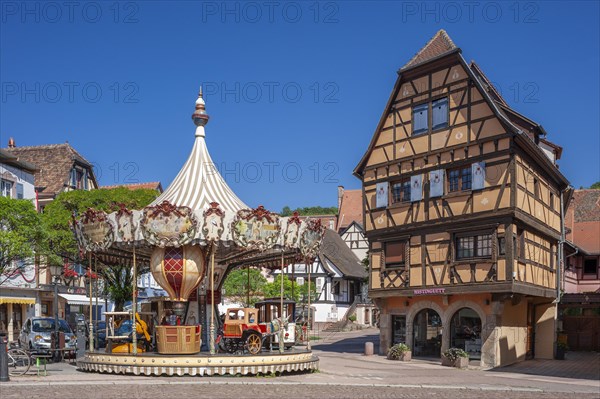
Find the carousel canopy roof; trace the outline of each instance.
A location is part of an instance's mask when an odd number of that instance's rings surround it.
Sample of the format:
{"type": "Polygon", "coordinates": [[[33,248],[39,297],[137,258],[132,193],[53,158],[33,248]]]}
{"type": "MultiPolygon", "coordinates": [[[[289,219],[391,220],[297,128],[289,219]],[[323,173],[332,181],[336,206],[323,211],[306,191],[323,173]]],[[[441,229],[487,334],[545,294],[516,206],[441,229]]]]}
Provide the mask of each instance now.
{"type": "Polygon", "coordinates": [[[248,208],[236,195],[227,184],[217,169],[208,152],[205,140],[205,127],[209,118],[205,111],[205,103],[200,89],[199,96],[196,102],[196,110],[192,116],[196,126],[195,141],[190,156],[178,174],[170,185],[150,206],[160,205],[163,201],[168,201],[172,204],[178,206],[186,206],[194,210],[210,208],[210,202],[217,202],[223,210],[236,212],[248,208]]]}
{"type": "Polygon", "coordinates": [[[141,210],[129,210],[124,207],[110,214],[90,209],[73,223],[73,229],[80,248],[87,252],[91,252],[105,264],[127,264],[131,261],[132,247],[137,248],[137,265],[148,265],[153,248],[178,247],[186,245],[211,246],[217,260],[229,264],[245,263],[271,265],[283,255],[286,260],[291,262],[300,254],[307,258],[315,257],[322,242],[324,228],[318,219],[300,220],[299,216],[284,218],[263,208],[250,209],[233,192],[216,169],[208,152],[205,141],[205,126],[210,118],[205,110],[205,104],[200,91],[192,118],[196,128],[194,145],[190,156],[173,182],[153,203],[141,210]]]}

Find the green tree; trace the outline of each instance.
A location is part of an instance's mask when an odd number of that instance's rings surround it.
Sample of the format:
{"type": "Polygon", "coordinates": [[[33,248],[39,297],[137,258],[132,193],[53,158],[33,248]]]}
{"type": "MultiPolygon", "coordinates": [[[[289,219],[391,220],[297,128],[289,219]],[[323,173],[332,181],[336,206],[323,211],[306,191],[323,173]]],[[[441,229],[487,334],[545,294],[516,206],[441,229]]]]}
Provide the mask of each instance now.
{"type": "MultiPolygon", "coordinates": [[[[281,274],[278,274],[274,279],[274,281],[266,284],[264,288],[264,297],[266,298],[281,297],[281,274]]],[[[284,275],[283,283],[284,285],[284,299],[291,299],[297,302],[300,297],[297,283],[294,288],[294,295],[292,298],[292,282],[287,275],[284,275]]]]}
{"type": "MultiPolygon", "coordinates": [[[[140,209],[148,205],[157,197],[158,193],[154,190],[148,189],[130,190],[123,187],[112,189],[101,189],[88,191],[76,190],[59,194],[56,199],[46,206],[42,215],[42,224],[48,232],[48,242],[55,256],[50,256],[48,262],[62,262],[62,258],[68,258],[75,262],[79,261],[79,250],[69,224],[73,215],[80,215],[89,208],[104,211],[108,213],[118,209],[118,204],[123,204],[129,209],[140,209]]],[[[107,293],[115,303],[115,310],[122,310],[125,302],[132,297],[133,281],[133,274],[130,266],[119,265],[102,267],[97,271],[106,282],[107,293]]]]}
{"type": "Polygon", "coordinates": [[[337,207],[324,207],[318,206],[297,208],[293,210],[288,206],[282,208],[281,216],[292,216],[293,212],[297,212],[301,216],[327,215],[335,215],[339,212],[337,207]]]}
{"type": "Polygon", "coordinates": [[[229,272],[224,281],[222,287],[224,291],[223,295],[236,302],[242,303],[245,307],[251,307],[257,302],[262,299],[265,285],[268,282],[259,269],[252,268],[248,269],[245,268],[241,269],[235,269],[229,272]],[[248,287],[248,272],[250,275],[250,284],[248,287]],[[248,289],[250,294],[250,304],[248,301],[248,289]]]}
{"type": "Polygon", "coordinates": [[[597,182],[591,185],[590,188],[591,189],[600,189],[600,181],[598,182],[597,182]]]}
{"type": "MultiPolygon", "coordinates": [[[[308,298],[308,285],[306,282],[302,285],[294,284],[293,295],[292,294],[292,282],[287,275],[284,275],[283,279],[284,291],[283,289],[284,298],[293,300],[297,302],[306,302],[308,298]]],[[[281,276],[279,273],[271,283],[267,283],[264,288],[264,294],[265,298],[280,297],[281,289],[281,276]]],[[[311,302],[313,302],[317,299],[316,294],[316,285],[314,281],[311,281],[311,302]]]]}
{"type": "Polygon", "coordinates": [[[2,285],[7,279],[21,268],[25,267],[28,263],[23,261],[33,258],[36,254],[43,254],[48,251],[46,234],[40,222],[40,217],[31,201],[20,199],[12,199],[4,197],[0,197],[0,285],[2,285]]]}

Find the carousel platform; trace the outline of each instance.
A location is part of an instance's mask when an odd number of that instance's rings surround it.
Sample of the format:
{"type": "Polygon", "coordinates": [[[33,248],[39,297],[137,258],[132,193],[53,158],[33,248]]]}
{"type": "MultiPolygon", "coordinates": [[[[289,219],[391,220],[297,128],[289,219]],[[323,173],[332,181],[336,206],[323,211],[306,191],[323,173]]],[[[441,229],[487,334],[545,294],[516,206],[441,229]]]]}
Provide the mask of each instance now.
{"type": "Polygon", "coordinates": [[[256,355],[239,355],[223,354],[211,355],[207,354],[185,355],[162,355],[154,352],[148,353],[142,353],[137,355],[99,352],[87,352],[84,357],[77,361],[77,368],[83,371],[103,373],[164,376],[202,376],[253,375],[318,370],[319,358],[310,351],[302,350],[291,350],[281,354],[277,352],[266,352],[256,355]]]}

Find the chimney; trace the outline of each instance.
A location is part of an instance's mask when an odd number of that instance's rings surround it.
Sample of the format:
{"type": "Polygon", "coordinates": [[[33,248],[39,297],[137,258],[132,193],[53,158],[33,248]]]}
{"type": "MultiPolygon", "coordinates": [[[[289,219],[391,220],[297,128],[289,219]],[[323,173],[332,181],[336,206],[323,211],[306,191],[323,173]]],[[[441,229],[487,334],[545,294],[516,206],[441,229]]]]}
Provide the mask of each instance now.
{"type": "Polygon", "coordinates": [[[15,141],[13,137],[10,137],[8,141],[8,148],[16,148],[16,146],[15,141]]]}
{"type": "Polygon", "coordinates": [[[338,214],[341,207],[341,204],[343,196],[344,190],[344,186],[340,186],[342,185],[338,186],[338,214]]]}

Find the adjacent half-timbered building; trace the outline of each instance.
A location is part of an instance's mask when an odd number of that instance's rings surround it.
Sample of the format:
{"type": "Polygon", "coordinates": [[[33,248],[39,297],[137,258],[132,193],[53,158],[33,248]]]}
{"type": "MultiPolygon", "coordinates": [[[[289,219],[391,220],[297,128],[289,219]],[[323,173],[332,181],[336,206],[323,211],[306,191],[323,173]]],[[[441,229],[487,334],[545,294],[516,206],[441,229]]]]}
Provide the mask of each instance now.
{"type": "Polygon", "coordinates": [[[568,193],[568,182],[555,165],[561,148],[548,141],[543,127],[511,108],[475,63],[467,63],[452,40],[442,29],[399,71],[397,81],[367,151],[356,168],[355,175],[363,181],[364,228],[369,242],[370,270],[369,295],[380,307],[381,347],[382,354],[395,342],[405,342],[412,348],[413,356],[440,356],[440,352],[450,347],[459,347],[469,352],[471,359],[481,359],[481,366],[500,366],[530,357],[552,358],[554,349],[557,282],[557,263],[561,229],[562,200],[568,193]]]}

